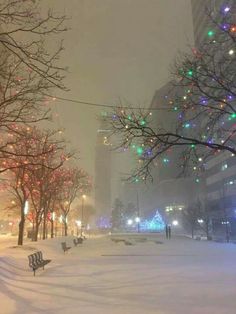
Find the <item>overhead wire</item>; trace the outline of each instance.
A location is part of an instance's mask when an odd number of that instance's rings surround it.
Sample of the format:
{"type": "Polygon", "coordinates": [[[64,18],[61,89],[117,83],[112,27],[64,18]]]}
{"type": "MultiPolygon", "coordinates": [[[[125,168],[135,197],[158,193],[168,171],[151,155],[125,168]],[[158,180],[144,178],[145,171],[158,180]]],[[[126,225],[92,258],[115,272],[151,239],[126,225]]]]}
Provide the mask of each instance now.
{"type": "Polygon", "coordinates": [[[98,103],[96,103],[85,101],[72,99],[68,98],[54,96],[48,95],[44,95],[51,98],[54,100],[58,100],[70,102],[75,103],[82,104],[95,107],[111,108],[112,109],[118,108],[136,110],[145,110],[149,111],[162,110],[169,111],[173,108],[163,107],[154,108],[142,107],[124,106],[114,105],[110,105],[98,103]]]}

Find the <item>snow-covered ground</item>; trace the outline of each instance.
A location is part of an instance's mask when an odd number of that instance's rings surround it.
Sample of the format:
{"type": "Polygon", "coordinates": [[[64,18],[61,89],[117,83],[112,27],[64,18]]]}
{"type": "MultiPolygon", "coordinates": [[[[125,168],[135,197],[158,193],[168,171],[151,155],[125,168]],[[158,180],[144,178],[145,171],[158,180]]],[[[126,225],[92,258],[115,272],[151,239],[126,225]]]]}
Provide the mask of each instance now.
{"type": "MultiPolygon", "coordinates": [[[[116,235],[116,239],[126,239],[134,245],[127,245],[123,242],[114,242],[108,237],[93,238],[86,240],[82,246],[72,247],[67,255],[62,252],[60,243],[64,238],[50,239],[36,243],[29,242],[21,248],[13,247],[16,241],[5,237],[0,238],[0,314],[17,313],[46,313],[71,314],[75,313],[88,314],[92,313],[133,314],[165,313],[186,314],[236,314],[236,244],[217,243],[204,241],[196,241],[182,237],[176,237],[168,241],[158,235],[142,235],[138,236],[116,235]],[[46,266],[45,270],[39,269],[34,277],[28,266],[27,255],[31,254],[36,249],[42,250],[45,259],[52,259],[51,263],[46,266]]],[[[72,237],[67,237],[66,242],[72,246],[72,237]]]]}

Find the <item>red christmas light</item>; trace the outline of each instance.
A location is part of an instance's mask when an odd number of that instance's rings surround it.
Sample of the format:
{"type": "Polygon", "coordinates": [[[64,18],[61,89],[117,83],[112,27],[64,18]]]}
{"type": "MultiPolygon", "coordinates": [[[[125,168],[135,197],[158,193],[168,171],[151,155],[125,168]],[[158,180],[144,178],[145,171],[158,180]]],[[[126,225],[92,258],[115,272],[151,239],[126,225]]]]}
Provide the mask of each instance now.
{"type": "Polygon", "coordinates": [[[236,33],[236,25],[232,25],[234,26],[231,26],[230,31],[232,33],[236,33]]]}

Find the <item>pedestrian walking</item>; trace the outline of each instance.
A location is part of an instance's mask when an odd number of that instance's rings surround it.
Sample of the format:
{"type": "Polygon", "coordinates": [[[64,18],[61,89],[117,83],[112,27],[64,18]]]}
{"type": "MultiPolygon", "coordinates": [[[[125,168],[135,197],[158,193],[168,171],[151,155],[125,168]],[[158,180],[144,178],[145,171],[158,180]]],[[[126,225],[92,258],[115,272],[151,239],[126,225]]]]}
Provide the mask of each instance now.
{"type": "Polygon", "coordinates": [[[171,225],[169,225],[168,228],[168,238],[171,239],[171,225]]]}
{"type": "Polygon", "coordinates": [[[166,235],[167,240],[168,238],[169,233],[168,230],[168,225],[166,223],[165,229],[166,235]]]}

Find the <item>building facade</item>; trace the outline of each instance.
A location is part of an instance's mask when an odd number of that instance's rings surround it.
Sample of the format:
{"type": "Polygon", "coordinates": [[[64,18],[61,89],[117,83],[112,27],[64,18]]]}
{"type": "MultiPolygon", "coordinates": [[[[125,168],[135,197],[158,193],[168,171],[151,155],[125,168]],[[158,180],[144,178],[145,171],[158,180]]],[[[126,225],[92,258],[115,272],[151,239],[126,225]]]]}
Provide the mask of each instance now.
{"type": "MultiPolygon", "coordinates": [[[[193,177],[187,176],[183,177],[180,176],[181,170],[179,163],[181,149],[175,148],[172,151],[154,162],[154,166],[152,170],[153,183],[146,187],[141,188],[140,199],[140,208],[141,212],[145,210],[147,213],[153,211],[158,210],[165,220],[166,223],[173,223],[173,220],[178,221],[181,227],[181,211],[190,205],[197,196],[198,188],[195,183],[193,177]]],[[[176,113],[172,110],[167,110],[174,107],[173,101],[181,91],[175,85],[173,81],[170,81],[155,92],[155,93],[150,106],[150,112],[152,112],[152,128],[155,129],[155,127],[162,128],[170,130],[176,126],[176,113]]]]}
{"type": "MultiPolygon", "coordinates": [[[[236,160],[235,156],[228,152],[224,152],[211,157],[206,163],[204,176],[206,189],[204,195],[202,195],[202,199],[204,199],[206,209],[210,218],[211,222],[213,237],[220,237],[229,240],[236,237],[236,160]]],[[[192,0],[192,11],[194,35],[195,43],[196,47],[200,47],[206,36],[208,31],[208,25],[206,13],[206,7],[210,8],[213,11],[220,8],[222,10],[226,7],[232,6],[236,1],[230,0],[226,1],[218,0],[192,0]]]]}
{"type": "Polygon", "coordinates": [[[212,230],[214,235],[219,237],[226,236],[227,239],[236,238],[236,159],[234,155],[228,152],[224,152],[213,158],[206,163],[206,174],[207,200],[207,206],[209,210],[211,216],[212,224],[212,230]]]}
{"type": "Polygon", "coordinates": [[[193,27],[194,35],[195,47],[199,47],[207,36],[208,28],[208,20],[207,13],[209,10],[214,12],[216,9],[221,8],[223,9],[224,7],[233,5],[236,2],[233,0],[191,0],[192,9],[193,27]]]}
{"type": "Polygon", "coordinates": [[[95,157],[95,208],[97,220],[101,221],[101,225],[104,217],[104,222],[109,221],[111,209],[111,148],[109,144],[108,138],[109,128],[107,124],[105,116],[100,116],[99,119],[100,125],[97,131],[97,138],[95,152],[96,156],[95,157]]]}

